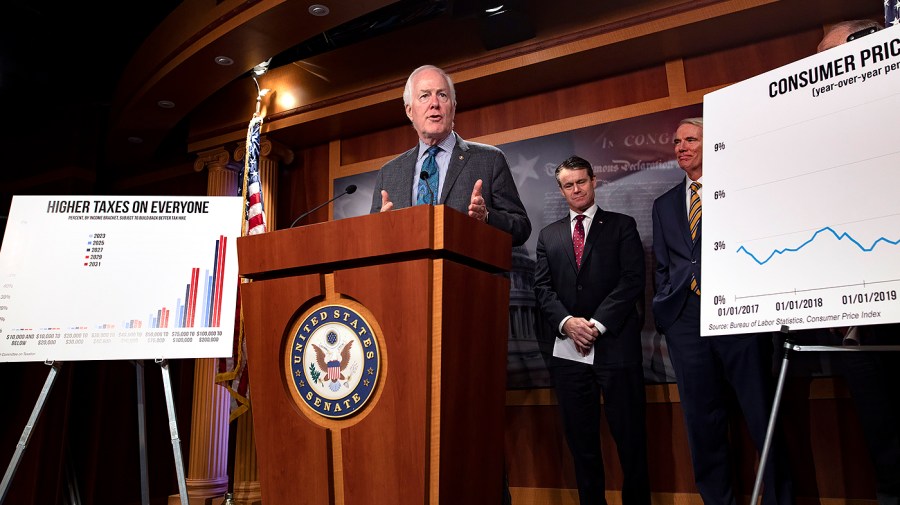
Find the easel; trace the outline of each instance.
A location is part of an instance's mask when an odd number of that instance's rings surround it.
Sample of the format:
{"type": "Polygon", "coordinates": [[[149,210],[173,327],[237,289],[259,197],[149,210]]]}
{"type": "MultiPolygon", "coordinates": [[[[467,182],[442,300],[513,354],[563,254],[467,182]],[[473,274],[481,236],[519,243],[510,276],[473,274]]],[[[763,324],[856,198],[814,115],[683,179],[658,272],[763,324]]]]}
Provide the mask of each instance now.
{"type": "MultiPolygon", "coordinates": [[[[4,502],[12,479],[19,465],[24,451],[28,444],[33,429],[40,415],[61,366],[62,362],[46,361],[45,364],[51,368],[34,408],[21,436],[10,464],[0,484],[0,505],[4,502]]],[[[165,395],[168,412],[168,418],[174,455],[181,505],[188,505],[188,500],[183,461],[179,436],[177,426],[170,378],[167,359],[155,359],[161,368],[165,395]]],[[[144,365],[142,360],[136,360],[135,365],[137,378],[138,428],[139,435],[142,505],[149,505],[149,488],[146,445],[145,409],[144,386],[144,365]]]]}
{"type": "Polygon", "coordinates": [[[784,354],[775,393],[763,448],[760,458],[750,504],[754,505],[758,503],[759,494],[762,483],[763,475],[773,437],[781,399],[787,374],[791,352],[815,351],[826,352],[858,352],[881,351],[900,351],[900,345],[871,345],[847,346],[799,345],[794,343],[789,336],[791,332],[788,326],[782,326],[779,332],[785,336],[784,346],[784,354]]]}

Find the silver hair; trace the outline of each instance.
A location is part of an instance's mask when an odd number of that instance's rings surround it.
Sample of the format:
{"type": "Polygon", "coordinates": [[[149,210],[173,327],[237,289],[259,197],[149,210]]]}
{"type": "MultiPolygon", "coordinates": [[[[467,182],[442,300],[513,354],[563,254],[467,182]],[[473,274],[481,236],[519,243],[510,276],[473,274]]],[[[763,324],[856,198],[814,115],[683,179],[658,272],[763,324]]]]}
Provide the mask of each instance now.
{"type": "Polygon", "coordinates": [[[426,70],[434,70],[442,76],[448,84],[451,101],[455,108],[457,104],[456,95],[454,84],[449,75],[442,69],[433,65],[422,65],[414,70],[407,79],[403,93],[403,100],[404,106],[410,105],[412,97],[412,84],[415,77],[419,73],[426,70]]]}
{"type": "Polygon", "coordinates": [[[687,118],[683,119],[679,122],[678,127],[684,124],[688,124],[696,126],[702,129],[703,127],[703,117],[693,117],[691,118],[687,118]]]}

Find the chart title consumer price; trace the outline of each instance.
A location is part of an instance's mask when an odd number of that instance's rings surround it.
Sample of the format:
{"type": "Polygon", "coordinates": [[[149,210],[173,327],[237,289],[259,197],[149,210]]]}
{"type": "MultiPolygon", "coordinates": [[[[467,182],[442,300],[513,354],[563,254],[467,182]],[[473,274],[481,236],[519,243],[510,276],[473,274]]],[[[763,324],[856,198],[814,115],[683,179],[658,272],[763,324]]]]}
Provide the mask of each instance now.
{"type": "Polygon", "coordinates": [[[895,37],[889,40],[873,45],[867,46],[855,53],[843,55],[820,64],[811,66],[769,82],[767,89],[769,98],[776,98],[792,92],[808,88],[814,98],[847,86],[862,84],[870,80],[894,71],[900,71],[900,37],[895,37]]]}

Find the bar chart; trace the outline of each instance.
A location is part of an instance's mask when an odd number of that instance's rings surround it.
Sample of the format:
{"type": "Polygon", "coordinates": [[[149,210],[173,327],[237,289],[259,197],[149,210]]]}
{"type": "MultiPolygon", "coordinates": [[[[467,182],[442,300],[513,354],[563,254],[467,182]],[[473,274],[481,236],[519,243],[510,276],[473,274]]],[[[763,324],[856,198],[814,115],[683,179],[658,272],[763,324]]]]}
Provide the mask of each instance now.
{"type": "Polygon", "coordinates": [[[118,197],[102,197],[70,197],[66,202],[57,197],[16,197],[14,201],[0,256],[0,361],[214,357],[231,355],[238,281],[235,241],[241,230],[242,203],[240,197],[165,197],[164,201],[118,197]]]}

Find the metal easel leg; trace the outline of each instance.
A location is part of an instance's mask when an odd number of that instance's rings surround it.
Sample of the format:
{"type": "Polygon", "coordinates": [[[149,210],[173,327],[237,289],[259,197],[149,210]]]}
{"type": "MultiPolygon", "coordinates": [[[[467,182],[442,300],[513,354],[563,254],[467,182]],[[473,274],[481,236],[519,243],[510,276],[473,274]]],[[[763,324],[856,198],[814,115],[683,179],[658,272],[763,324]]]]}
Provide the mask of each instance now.
{"type": "MultiPolygon", "coordinates": [[[[784,355],[775,393],[764,443],[760,459],[751,499],[750,505],[757,505],[765,469],[773,437],[778,415],[780,403],[787,374],[790,354],[793,346],[793,342],[787,335],[789,331],[788,327],[782,325],[781,333],[785,334],[784,351],[784,355]]],[[[775,492],[775,490],[769,490],[769,492],[775,492]]]]}
{"type": "Polygon", "coordinates": [[[12,478],[15,473],[30,439],[32,431],[41,413],[46,400],[61,366],[61,362],[46,361],[45,364],[52,366],[30,417],[23,431],[9,466],[0,484],[0,504],[2,504],[6,498],[12,478]]]}
{"type": "Polygon", "coordinates": [[[135,367],[136,375],[137,399],[137,410],[140,466],[141,488],[141,501],[142,505],[150,505],[149,491],[148,462],[146,436],[146,411],[144,377],[144,360],[135,360],[133,363],[135,367]]]}
{"type": "Polygon", "coordinates": [[[178,482],[181,502],[182,505],[188,505],[188,499],[185,476],[183,460],[177,425],[169,372],[167,359],[157,359],[156,362],[160,364],[162,375],[165,394],[168,410],[168,417],[178,482]]]}

